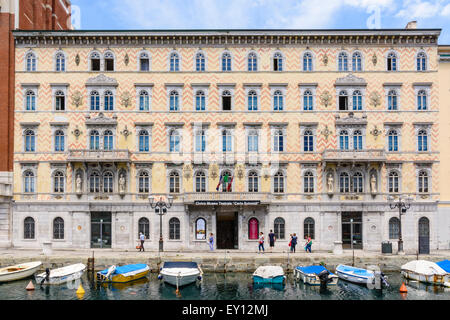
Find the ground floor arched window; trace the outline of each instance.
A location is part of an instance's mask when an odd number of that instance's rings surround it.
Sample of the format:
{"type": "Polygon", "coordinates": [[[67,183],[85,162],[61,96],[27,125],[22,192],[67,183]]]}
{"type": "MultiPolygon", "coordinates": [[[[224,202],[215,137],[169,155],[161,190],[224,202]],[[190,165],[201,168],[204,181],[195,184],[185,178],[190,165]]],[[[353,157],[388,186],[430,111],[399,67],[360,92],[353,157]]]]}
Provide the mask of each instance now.
{"type": "Polygon", "coordinates": [[[64,239],[64,221],[62,218],[58,217],[54,219],[53,224],[53,238],[59,240],[64,239]]]}
{"type": "Polygon", "coordinates": [[[206,220],[202,218],[200,218],[196,220],[195,225],[195,239],[198,240],[206,240],[206,220]]]}
{"type": "Polygon", "coordinates": [[[274,222],[274,232],[276,239],[285,239],[285,222],[283,218],[276,218],[274,222]]]}
{"type": "Polygon", "coordinates": [[[394,217],[389,220],[389,239],[399,239],[399,227],[400,223],[398,218],[396,217],[394,217]]]}
{"type": "Polygon", "coordinates": [[[33,218],[29,217],[27,217],[24,221],[24,239],[35,239],[35,221],[33,218]]]}
{"type": "Polygon", "coordinates": [[[304,221],[304,238],[311,237],[311,239],[315,239],[315,224],[314,219],[310,218],[306,218],[304,221]]]}
{"type": "Polygon", "coordinates": [[[172,240],[179,240],[180,238],[180,222],[178,218],[171,218],[169,221],[169,239],[172,240]]]}
{"type": "Polygon", "coordinates": [[[150,234],[149,229],[150,228],[149,221],[147,218],[140,218],[138,222],[139,235],[140,233],[144,234],[145,238],[148,239],[150,238],[150,234]]]}

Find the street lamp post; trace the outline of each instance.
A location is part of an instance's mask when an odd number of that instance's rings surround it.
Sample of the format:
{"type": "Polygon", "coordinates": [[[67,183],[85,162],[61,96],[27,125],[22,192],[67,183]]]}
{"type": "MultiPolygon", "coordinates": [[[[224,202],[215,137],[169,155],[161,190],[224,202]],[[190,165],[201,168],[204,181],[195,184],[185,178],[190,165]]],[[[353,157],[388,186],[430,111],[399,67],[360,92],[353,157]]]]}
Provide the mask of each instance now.
{"type": "Polygon", "coordinates": [[[395,197],[390,196],[389,199],[390,203],[389,204],[391,209],[393,209],[398,208],[399,212],[399,231],[398,250],[398,254],[403,254],[403,243],[402,236],[401,217],[402,215],[406,214],[407,210],[409,210],[411,206],[411,198],[409,197],[403,198],[399,197],[397,202],[394,198],[395,197]]]}
{"type": "Polygon", "coordinates": [[[159,215],[160,219],[160,231],[159,248],[159,252],[163,252],[163,245],[162,224],[162,216],[167,213],[167,209],[171,208],[171,207],[173,203],[173,199],[170,195],[168,198],[168,203],[162,200],[162,197],[160,197],[159,201],[155,202],[154,196],[150,196],[149,199],[150,205],[152,209],[154,209],[156,214],[159,215]]]}

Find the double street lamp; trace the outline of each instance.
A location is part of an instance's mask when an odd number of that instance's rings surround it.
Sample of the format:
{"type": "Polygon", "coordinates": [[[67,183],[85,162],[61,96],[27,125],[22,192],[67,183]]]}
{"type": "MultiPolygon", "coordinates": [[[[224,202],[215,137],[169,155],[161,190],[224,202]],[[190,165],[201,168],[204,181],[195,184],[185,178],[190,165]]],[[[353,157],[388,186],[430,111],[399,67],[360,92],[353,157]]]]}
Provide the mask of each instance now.
{"type": "Polygon", "coordinates": [[[162,216],[167,213],[167,209],[170,209],[173,203],[173,197],[169,196],[167,197],[168,201],[168,202],[163,201],[161,196],[159,200],[155,202],[155,198],[153,196],[149,196],[149,200],[151,208],[154,209],[156,214],[159,215],[160,219],[160,231],[159,248],[159,252],[163,252],[163,245],[162,224],[162,216]]]}
{"type": "Polygon", "coordinates": [[[410,209],[411,205],[412,198],[408,196],[409,197],[398,197],[398,199],[396,199],[392,196],[388,197],[390,208],[393,209],[398,208],[399,212],[399,233],[398,248],[398,252],[399,254],[403,254],[403,246],[402,233],[401,220],[401,216],[405,214],[410,209]]]}

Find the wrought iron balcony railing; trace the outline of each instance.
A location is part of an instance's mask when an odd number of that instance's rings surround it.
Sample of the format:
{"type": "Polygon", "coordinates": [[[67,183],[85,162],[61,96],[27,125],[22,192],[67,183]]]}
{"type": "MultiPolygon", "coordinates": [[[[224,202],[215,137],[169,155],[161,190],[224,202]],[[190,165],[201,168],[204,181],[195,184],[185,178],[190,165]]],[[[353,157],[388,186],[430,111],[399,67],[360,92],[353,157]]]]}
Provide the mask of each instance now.
{"type": "Polygon", "coordinates": [[[130,162],[130,154],[131,154],[129,150],[69,150],[68,159],[69,162],[130,162]]]}

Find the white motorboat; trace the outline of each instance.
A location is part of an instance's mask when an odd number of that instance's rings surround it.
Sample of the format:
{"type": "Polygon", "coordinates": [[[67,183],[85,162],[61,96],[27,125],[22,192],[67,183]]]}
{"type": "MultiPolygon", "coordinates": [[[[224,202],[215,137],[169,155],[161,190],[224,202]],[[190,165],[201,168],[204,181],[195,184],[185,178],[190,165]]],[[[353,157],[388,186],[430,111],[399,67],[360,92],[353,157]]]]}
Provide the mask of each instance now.
{"type": "Polygon", "coordinates": [[[401,272],[404,277],[408,279],[415,280],[420,282],[432,284],[437,285],[441,285],[450,287],[450,275],[447,271],[442,268],[437,264],[429,261],[423,260],[415,260],[405,264],[401,268],[401,272]]]}
{"type": "Polygon", "coordinates": [[[280,266],[261,266],[257,268],[253,274],[253,279],[254,283],[264,283],[279,284],[283,284],[285,281],[286,277],[284,273],[283,268],[280,266]]]}
{"type": "Polygon", "coordinates": [[[36,262],[32,262],[24,263],[8,267],[2,268],[0,270],[0,282],[8,282],[22,279],[27,278],[31,276],[41,267],[42,263],[40,260],[36,262]]]}
{"type": "Polygon", "coordinates": [[[174,286],[181,287],[195,282],[202,279],[203,272],[196,262],[165,262],[163,266],[160,271],[158,278],[163,281],[174,286]]]}
{"type": "Polygon", "coordinates": [[[371,284],[375,284],[376,280],[377,273],[381,280],[381,285],[386,287],[390,285],[387,282],[387,278],[383,273],[374,271],[345,265],[340,265],[336,268],[336,272],[339,278],[353,283],[365,285],[371,284]]]}
{"type": "Polygon", "coordinates": [[[302,280],[304,283],[315,286],[321,285],[322,281],[329,285],[336,285],[339,278],[335,275],[329,271],[322,265],[314,265],[310,266],[299,266],[294,269],[294,277],[298,280],[302,280]],[[323,277],[323,280],[320,279],[323,277]]]}
{"type": "Polygon", "coordinates": [[[86,269],[85,265],[81,263],[75,264],[52,270],[48,269],[44,272],[36,275],[35,276],[36,283],[40,284],[57,285],[75,280],[80,279],[86,269]]]}

